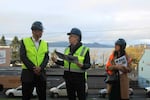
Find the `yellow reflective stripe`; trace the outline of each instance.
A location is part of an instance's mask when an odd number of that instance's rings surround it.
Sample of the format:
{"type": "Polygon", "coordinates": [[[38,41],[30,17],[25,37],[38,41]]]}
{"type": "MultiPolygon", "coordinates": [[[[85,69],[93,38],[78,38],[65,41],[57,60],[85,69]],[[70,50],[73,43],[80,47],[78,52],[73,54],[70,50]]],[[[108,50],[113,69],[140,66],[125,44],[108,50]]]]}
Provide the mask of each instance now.
{"type": "Polygon", "coordinates": [[[69,49],[69,47],[67,47],[66,49],[65,47],[64,53],[66,53],[69,49]]]}
{"type": "Polygon", "coordinates": [[[80,56],[83,56],[86,49],[86,47],[84,46],[81,52],[80,56]]]}
{"type": "Polygon", "coordinates": [[[87,54],[88,48],[84,46],[80,55],[81,56],[85,56],[86,52],[87,54]]]}
{"type": "MultiPolygon", "coordinates": [[[[78,61],[83,64],[85,57],[86,54],[89,49],[88,47],[82,46],[80,47],[76,50],[76,51],[73,56],[74,56],[78,57],[78,61]]],[[[74,63],[71,63],[70,66],[71,69],[80,70],[84,71],[81,69],[81,68],[74,63]]],[[[64,54],[67,55],[70,53],[70,49],[68,46],[65,50],[64,54]]],[[[64,61],[64,66],[65,68],[69,68],[69,62],[65,60],[64,61]]]]}

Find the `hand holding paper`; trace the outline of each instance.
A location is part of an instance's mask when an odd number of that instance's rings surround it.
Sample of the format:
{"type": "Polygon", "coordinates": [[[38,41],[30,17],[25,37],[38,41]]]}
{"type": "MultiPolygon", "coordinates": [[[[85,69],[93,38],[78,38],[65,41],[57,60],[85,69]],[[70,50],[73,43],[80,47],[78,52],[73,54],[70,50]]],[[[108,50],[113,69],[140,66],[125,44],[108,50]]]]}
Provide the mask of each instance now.
{"type": "Polygon", "coordinates": [[[125,73],[127,72],[128,63],[126,57],[127,56],[123,56],[117,59],[115,59],[115,64],[118,65],[118,69],[120,70],[120,74],[122,74],[122,72],[125,73]]]}
{"type": "Polygon", "coordinates": [[[61,59],[66,60],[69,62],[76,63],[78,63],[78,57],[77,57],[70,55],[65,55],[59,52],[55,51],[56,55],[61,59]]]}
{"type": "Polygon", "coordinates": [[[53,53],[51,53],[51,59],[53,62],[57,62],[57,56],[55,52],[56,51],[55,49],[53,53]]]}
{"type": "Polygon", "coordinates": [[[83,67],[83,64],[82,64],[78,62],[79,63],[75,63],[81,68],[83,67]]]}

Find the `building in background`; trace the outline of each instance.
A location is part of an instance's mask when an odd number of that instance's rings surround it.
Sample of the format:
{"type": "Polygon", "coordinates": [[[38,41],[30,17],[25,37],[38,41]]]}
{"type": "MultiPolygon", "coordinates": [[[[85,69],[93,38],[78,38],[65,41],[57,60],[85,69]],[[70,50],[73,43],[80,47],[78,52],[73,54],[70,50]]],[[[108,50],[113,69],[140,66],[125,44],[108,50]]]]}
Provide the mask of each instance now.
{"type": "Polygon", "coordinates": [[[10,62],[11,54],[10,46],[0,46],[0,67],[1,67],[8,66],[6,67],[10,66],[10,62]]]}
{"type": "Polygon", "coordinates": [[[143,88],[149,86],[150,86],[150,49],[145,49],[145,50],[141,59],[139,63],[138,72],[138,78],[139,86],[143,88]]]}

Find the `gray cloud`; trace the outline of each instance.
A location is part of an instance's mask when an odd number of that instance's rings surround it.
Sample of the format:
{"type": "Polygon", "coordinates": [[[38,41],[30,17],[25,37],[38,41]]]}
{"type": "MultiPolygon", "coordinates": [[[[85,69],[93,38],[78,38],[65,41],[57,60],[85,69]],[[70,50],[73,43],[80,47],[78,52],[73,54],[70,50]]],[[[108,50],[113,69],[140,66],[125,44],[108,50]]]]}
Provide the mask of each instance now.
{"type": "Polygon", "coordinates": [[[1,15],[0,18],[0,34],[5,35],[10,38],[16,35],[21,38],[23,37],[30,36],[31,30],[30,32],[30,27],[33,21],[38,20],[42,21],[44,25],[45,29],[45,33],[43,38],[49,41],[60,41],[67,40],[66,33],[73,27],[77,27],[81,29],[83,34],[83,38],[84,42],[96,42],[109,41],[113,41],[120,37],[127,39],[128,41],[138,39],[146,39],[150,37],[150,5],[149,7],[150,1],[148,0],[119,0],[54,0],[25,0],[22,1],[18,0],[14,0],[10,4],[10,0],[1,1],[0,8],[1,15]]]}

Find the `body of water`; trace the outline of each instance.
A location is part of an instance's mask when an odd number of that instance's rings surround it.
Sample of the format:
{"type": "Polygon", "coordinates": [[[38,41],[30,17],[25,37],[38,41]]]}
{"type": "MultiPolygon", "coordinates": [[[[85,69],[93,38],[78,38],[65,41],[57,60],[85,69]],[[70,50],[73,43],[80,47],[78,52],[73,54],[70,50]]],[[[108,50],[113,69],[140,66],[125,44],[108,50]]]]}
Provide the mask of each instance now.
{"type": "MultiPolygon", "coordinates": [[[[109,56],[113,50],[113,48],[90,48],[90,51],[91,63],[95,62],[96,63],[103,63],[101,64],[106,63],[107,60],[109,56]]],[[[56,50],[62,53],[64,52],[65,48],[63,47],[49,47],[49,49],[50,55],[53,51],[54,53],[54,50],[56,50]]]]}

